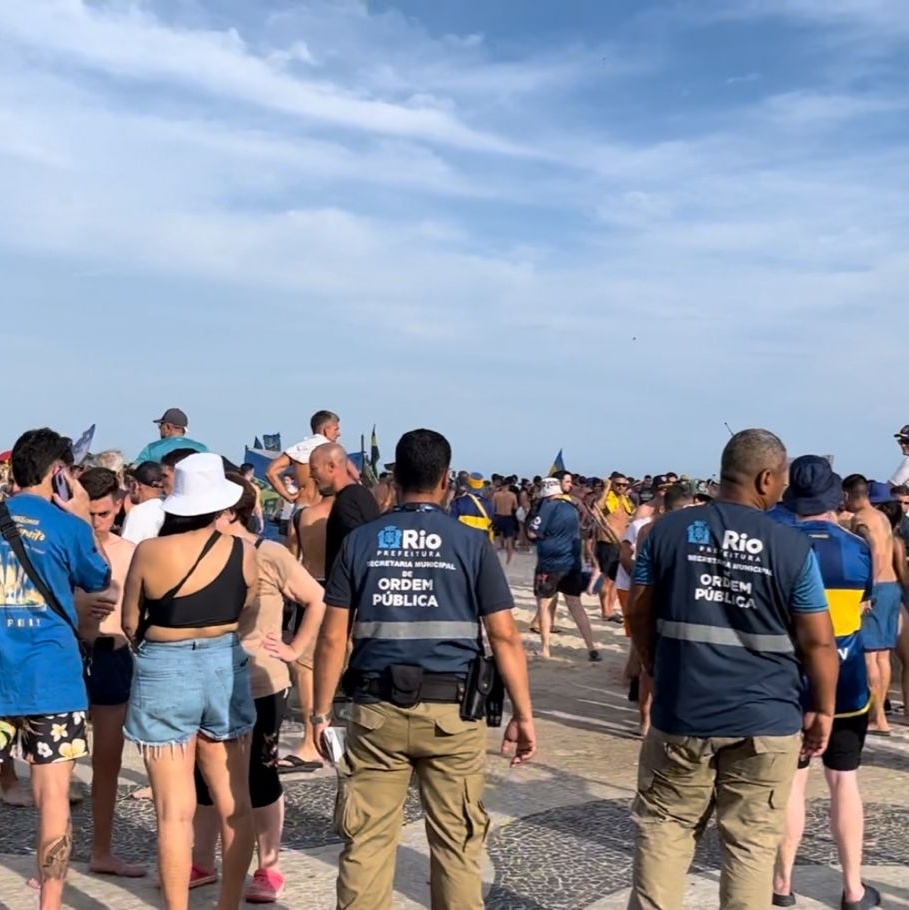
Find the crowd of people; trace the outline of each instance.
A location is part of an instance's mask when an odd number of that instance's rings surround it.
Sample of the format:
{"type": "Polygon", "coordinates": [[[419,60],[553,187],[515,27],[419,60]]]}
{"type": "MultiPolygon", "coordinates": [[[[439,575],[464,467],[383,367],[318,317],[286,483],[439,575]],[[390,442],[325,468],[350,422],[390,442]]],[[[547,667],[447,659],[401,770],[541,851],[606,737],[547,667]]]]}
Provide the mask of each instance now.
{"type": "Polygon", "coordinates": [[[539,657],[548,659],[560,594],[594,663],[602,659],[582,595],[597,595],[601,617],[625,626],[629,699],[639,704],[642,745],[634,817],[638,827],[630,908],[679,908],[696,841],[714,810],[723,847],[721,905],[731,910],[794,905],[793,868],[805,821],[805,782],[811,757],[821,757],[831,796],[831,828],[841,859],[845,910],[878,906],[881,895],[861,881],[862,807],[857,775],[866,735],[889,736],[909,706],[909,637],[904,608],[909,590],[909,425],[895,434],[904,458],[888,483],[835,474],[828,459],[808,454],[791,461],[781,440],[763,429],[738,432],[724,449],[719,483],[668,473],[635,479],[616,470],[603,479],[576,477],[564,469],[532,480],[451,470],[451,446],[434,430],[414,430],[400,438],[390,472],[368,488],[340,443],[340,419],[330,410],[313,414],[309,436],[276,457],[265,477],[287,505],[281,542],[265,539],[260,492],[249,465],[236,466],[189,437],[187,414],[171,407],[157,421],[159,436],[130,461],[112,450],[74,464],[72,441],[47,428],[22,433],[11,451],[0,504],[0,607],[0,784],[7,804],[37,807],[37,887],[42,910],[60,908],[71,847],[70,806],[73,763],[87,756],[91,726],[92,873],[139,878],[149,870],[112,850],[117,781],[126,740],[142,753],[158,822],[158,881],[168,910],[187,908],[190,889],[220,883],[219,909],[278,901],[286,885],[280,862],[284,809],[281,775],[336,764],[339,790],[335,822],[342,839],[337,906],[357,910],[391,907],[397,830],[412,773],[419,779],[431,853],[432,906],[460,910],[482,907],[481,853],[489,821],[482,803],[485,722],[498,723],[500,693],[507,693],[511,710],[501,746],[517,765],[534,757],[536,744],[526,658],[504,569],[520,549],[534,550],[539,657]],[[282,756],[278,745],[293,686],[304,722],[299,747],[282,756]],[[903,714],[893,712],[888,698],[893,652],[901,659],[903,714]],[[31,796],[12,765],[14,753],[29,764],[31,796]]]}

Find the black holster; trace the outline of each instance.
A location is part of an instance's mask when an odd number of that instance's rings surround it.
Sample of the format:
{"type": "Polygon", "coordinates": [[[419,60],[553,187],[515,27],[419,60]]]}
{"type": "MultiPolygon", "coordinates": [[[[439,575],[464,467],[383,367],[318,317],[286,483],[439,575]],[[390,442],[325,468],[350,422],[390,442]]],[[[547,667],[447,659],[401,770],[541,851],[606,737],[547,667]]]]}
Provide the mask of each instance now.
{"type": "Polygon", "coordinates": [[[480,655],[470,662],[465,687],[465,693],[460,706],[460,715],[463,720],[478,720],[486,718],[490,726],[499,726],[501,722],[501,694],[499,698],[499,706],[495,705],[496,693],[504,693],[504,688],[494,658],[480,655]]]}

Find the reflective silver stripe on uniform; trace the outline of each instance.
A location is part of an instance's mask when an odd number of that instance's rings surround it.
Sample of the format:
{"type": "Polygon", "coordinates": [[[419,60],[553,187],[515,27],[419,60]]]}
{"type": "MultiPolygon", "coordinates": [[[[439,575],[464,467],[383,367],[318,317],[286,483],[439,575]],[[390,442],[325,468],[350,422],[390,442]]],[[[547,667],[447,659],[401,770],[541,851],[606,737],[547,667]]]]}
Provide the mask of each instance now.
{"type": "Polygon", "coordinates": [[[371,622],[355,622],[352,636],[357,639],[402,640],[431,640],[476,639],[479,633],[479,625],[475,622],[449,621],[404,621],[392,622],[375,621],[371,622]]]}
{"type": "Polygon", "coordinates": [[[750,633],[728,628],[698,624],[664,620],[657,620],[657,633],[667,638],[683,641],[737,647],[761,652],[776,653],[795,653],[795,647],[789,636],[784,634],[779,635],[750,633]]]}

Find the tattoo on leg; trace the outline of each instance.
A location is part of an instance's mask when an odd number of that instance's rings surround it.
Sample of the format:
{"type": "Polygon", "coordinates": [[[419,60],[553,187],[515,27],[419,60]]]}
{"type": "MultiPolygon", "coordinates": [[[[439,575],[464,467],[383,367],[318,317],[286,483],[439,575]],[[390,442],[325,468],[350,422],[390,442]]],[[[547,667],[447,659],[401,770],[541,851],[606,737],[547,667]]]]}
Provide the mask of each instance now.
{"type": "Polygon", "coordinates": [[[40,858],[40,872],[42,881],[55,880],[63,880],[67,872],[72,846],[72,829],[70,823],[66,834],[51,840],[42,846],[40,858]]]}

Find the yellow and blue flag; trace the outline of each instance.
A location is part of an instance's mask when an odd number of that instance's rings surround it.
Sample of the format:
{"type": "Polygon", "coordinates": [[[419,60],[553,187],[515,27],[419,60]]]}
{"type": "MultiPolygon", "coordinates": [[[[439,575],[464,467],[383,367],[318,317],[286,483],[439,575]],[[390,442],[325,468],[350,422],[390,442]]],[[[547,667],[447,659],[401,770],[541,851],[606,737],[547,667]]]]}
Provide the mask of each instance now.
{"type": "Polygon", "coordinates": [[[560,449],[554,460],[549,472],[548,476],[553,477],[558,471],[565,471],[565,466],[563,456],[563,450],[560,449]]]}
{"type": "Polygon", "coordinates": [[[377,473],[377,468],[380,461],[380,454],[376,430],[376,426],[374,425],[372,430],[371,441],[371,450],[370,459],[373,472],[377,473]]]}

